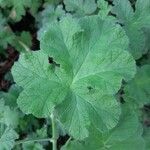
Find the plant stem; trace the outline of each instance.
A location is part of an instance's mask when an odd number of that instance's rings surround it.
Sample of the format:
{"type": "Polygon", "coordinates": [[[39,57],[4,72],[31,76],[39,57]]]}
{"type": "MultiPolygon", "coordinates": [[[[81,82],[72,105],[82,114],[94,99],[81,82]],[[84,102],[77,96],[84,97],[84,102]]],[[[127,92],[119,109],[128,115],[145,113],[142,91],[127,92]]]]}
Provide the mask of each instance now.
{"type": "Polygon", "coordinates": [[[38,142],[49,141],[50,143],[51,139],[49,138],[38,138],[34,139],[27,139],[16,141],[15,145],[18,145],[23,143],[32,142],[38,142]]]}
{"type": "Polygon", "coordinates": [[[52,127],[52,138],[51,142],[52,140],[53,150],[57,150],[57,125],[55,115],[55,110],[54,110],[51,115],[52,127]]]}
{"type": "Polygon", "coordinates": [[[65,144],[66,148],[70,142],[72,138],[70,137],[65,144]]]}
{"type": "Polygon", "coordinates": [[[18,41],[21,46],[28,52],[30,51],[30,48],[25,44],[21,41],[18,41]]]}

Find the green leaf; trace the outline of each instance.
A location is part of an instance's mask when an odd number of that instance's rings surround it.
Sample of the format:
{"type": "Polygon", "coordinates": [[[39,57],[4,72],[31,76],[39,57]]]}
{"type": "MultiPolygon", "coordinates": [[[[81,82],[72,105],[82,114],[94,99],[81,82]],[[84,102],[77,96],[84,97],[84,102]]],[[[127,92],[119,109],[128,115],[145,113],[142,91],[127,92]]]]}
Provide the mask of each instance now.
{"type": "Polygon", "coordinates": [[[10,0],[11,7],[12,5],[13,7],[10,14],[10,18],[11,18],[16,21],[20,21],[22,18],[22,16],[24,16],[26,12],[25,9],[26,4],[27,6],[27,1],[25,0],[18,1],[16,0],[10,0]]]}
{"type": "Polygon", "coordinates": [[[23,150],[44,150],[44,148],[42,144],[43,143],[44,145],[44,141],[45,143],[46,146],[46,142],[47,142],[49,141],[45,141],[43,140],[42,142],[39,140],[38,142],[38,138],[39,139],[42,139],[47,138],[47,126],[45,126],[41,128],[36,130],[36,132],[30,133],[29,133],[27,138],[23,140],[25,141],[21,143],[23,143],[22,146],[23,150]],[[35,143],[34,140],[35,139],[37,140],[35,143]]]}
{"type": "Polygon", "coordinates": [[[65,7],[67,11],[69,11],[73,13],[76,13],[76,15],[80,16],[92,14],[96,9],[97,8],[96,5],[95,0],[85,0],[87,1],[83,0],[64,0],[65,7]]]}
{"type": "Polygon", "coordinates": [[[63,9],[63,6],[62,5],[58,5],[56,8],[54,5],[46,5],[45,9],[41,12],[40,12],[36,18],[37,22],[38,22],[38,26],[40,29],[38,32],[38,37],[40,40],[40,34],[42,34],[45,29],[46,27],[47,29],[47,26],[53,22],[59,20],[64,17],[66,13],[65,12],[63,9]]]}
{"type": "Polygon", "coordinates": [[[0,53],[4,53],[4,51],[7,47],[9,43],[10,45],[13,41],[15,37],[9,26],[8,26],[5,17],[4,19],[4,15],[3,17],[0,11],[0,42],[1,40],[0,45],[0,53]]]}
{"type": "Polygon", "coordinates": [[[67,87],[63,87],[66,85],[64,85],[58,80],[56,75],[53,74],[52,65],[49,64],[48,60],[48,56],[46,55],[41,51],[36,51],[38,52],[33,52],[26,54],[22,54],[20,58],[19,63],[16,63],[12,71],[12,72],[14,76],[15,80],[20,87],[21,85],[24,89],[19,96],[18,100],[18,104],[21,108],[22,110],[28,114],[32,113],[36,116],[41,117],[45,117],[49,116],[51,111],[55,105],[56,104],[61,102],[64,94],[64,98],[66,96],[65,95],[67,87]]]}
{"type": "Polygon", "coordinates": [[[114,127],[117,123],[119,118],[120,112],[119,104],[116,101],[113,97],[105,96],[98,95],[94,94],[90,96],[81,96],[83,97],[73,95],[73,94],[68,97],[67,97],[65,101],[58,107],[59,118],[72,136],[79,139],[84,139],[82,138],[88,137],[88,131],[87,129],[89,125],[93,122],[94,123],[93,127],[98,129],[103,132],[114,127]]]}
{"type": "Polygon", "coordinates": [[[14,130],[10,128],[6,128],[5,130],[0,129],[0,150],[10,150],[14,147],[15,143],[15,140],[18,139],[18,135],[14,130]]]}
{"type": "MultiPolygon", "coordinates": [[[[42,2],[42,0],[28,0],[29,1],[27,5],[28,9],[29,8],[31,9],[29,10],[32,15],[35,16],[37,15],[39,7],[41,6],[42,2]]],[[[27,1],[27,0],[26,0],[26,1],[27,1]]]]}
{"type": "Polygon", "coordinates": [[[0,35],[0,41],[1,39],[0,47],[3,47],[1,48],[6,49],[8,45],[8,44],[12,44],[15,38],[15,36],[8,26],[7,26],[3,28],[1,28],[0,35]]]}
{"type": "Polygon", "coordinates": [[[143,131],[138,119],[137,115],[131,110],[129,108],[126,104],[124,107],[123,105],[123,113],[120,120],[119,124],[113,129],[110,132],[102,134],[95,129],[96,128],[91,127],[91,132],[90,136],[83,141],[80,142],[75,140],[70,142],[61,149],[63,150],[77,150],[75,149],[84,150],[125,150],[129,149],[134,150],[145,150],[145,144],[143,139],[141,136],[143,131]]]}
{"type": "Polygon", "coordinates": [[[8,126],[9,127],[11,127],[16,128],[18,124],[19,120],[18,122],[19,115],[17,110],[10,109],[10,107],[5,105],[4,101],[3,100],[2,98],[0,101],[0,123],[2,123],[8,126]]]}
{"type": "Polygon", "coordinates": [[[147,52],[147,49],[143,49],[145,48],[146,40],[146,38],[144,34],[143,28],[146,27],[150,26],[150,1],[148,0],[142,1],[144,0],[137,0],[135,8],[135,13],[133,10],[129,1],[127,0],[114,0],[114,2],[113,2],[115,6],[113,8],[112,12],[116,14],[117,16],[117,17],[123,25],[124,30],[125,28],[126,33],[129,38],[130,42],[129,45],[129,50],[135,58],[136,59],[140,58],[141,56],[147,52]]]}
{"type": "Polygon", "coordinates": [[[105,21],[101,20],[98,16],[94,16],[90,17],[86,17],[78,21],[68,17],[59,22],[55,22],[45,31],[41,37],[41,51],[33,52],[21,55],[19,62],[14,65],[12,73],[17,84],[24,88],[18,99],[18,106],[27,114],[31,113],[38,117],[48,117],[55,106],[58,113],[59,118],[71,135],[77,138],[82,139],[88,136],[88,128],[90,123],[94,122],[95,127],[102,131],[109,130],[117,125],[120,114],[120,107],[114,96],[117,93],[121,86],[122,79],[128,81],[135,75],[135,63],[131,55],[126,51],[123,48],[127,47],[128,41],[123,31],[120,26],[109,20],[105,21]],[[55,63],[51,64],[48,63],[48,56],[53,57],[55,63]],[[44,55],[43,50],[46,54],[44,55]]]}
{"type": "Polygon", "coordinates": [[[16,102],[20,92],[21,92],[22,89],[20,89],[22,88],[16,85],[12,85],[9,90],[8,92],[0,92],[0,97],[4,99],[6,105],[7,105],[12,108],[13,108],[17,107],[17,103],[16,102]]]}
{"type": "Polygon", "coordinates": [[[138,68],[137,73],[134,79],[128,83],[125,87],[125,92],[124,97],[125,101],[131,102],[137,104],[138,106],[138,107],[142,108],[143,106],[144,105],[150,103],[150,92],[149,88],[150,82],[150,65],[145,65],[140,68],[138,68]]]}
{"type": "Polygon", "coordinates": [[[0,0],[0,6],[3,8],[7,7],[5,6],[10,6],[10,4],[8,0],[7,1],[5,0],[0,0]]]}
{"type": "Polygon", "coordinates": [[[48,137],[47,132],[47,126],[42,127],[41,129],[37,129],[36,133],[38,137],[43,138],[48,137]]]}
{"type": "Polygon", "coordinates": [[[17,22],[21,20],[23,15],[24,17],[26,13],[26,8],[29,8],[29,12],[30,11],[32,15],[36,15],[35,14],[38,10],[39,7],[41,3],[41,0],[19,0],[21,1],[15,0],[7,0],[8,4],[7,2],[6,6],[11,6],[12,8],[11,12],[10,13],[9,17],[13,19],[13,21],[17,22]]]}
{"type": "Polygon", "coordinates": [[[145,128],[143,135],[146,145],[146,149],[144,150],[149,150],[150,146],[150,128],[146,127],[148,128],[145,128]]]}
{"type": "Polygon", "coordinates": [[[51,4],[56,5],[60,3],[62,1],[60,0],[43,0],[45,1],[45,5],[47,5],[51,4]]]}
{"type": "Polygon", "coordinates": [[[43,146],[39,143],[29,142],[25,143],[23,143],[23,150],[44,150],[43,146]]]}
{"type": "Polygon", "coordinates": [[[98,0],[97,2],[98,8],[100,8],[99,14],[98,15],[103,19],[107,19],[113,16],[108,16],[108,15],[112,8],[108,3],[107,1],[103,0],[98,0]]]}

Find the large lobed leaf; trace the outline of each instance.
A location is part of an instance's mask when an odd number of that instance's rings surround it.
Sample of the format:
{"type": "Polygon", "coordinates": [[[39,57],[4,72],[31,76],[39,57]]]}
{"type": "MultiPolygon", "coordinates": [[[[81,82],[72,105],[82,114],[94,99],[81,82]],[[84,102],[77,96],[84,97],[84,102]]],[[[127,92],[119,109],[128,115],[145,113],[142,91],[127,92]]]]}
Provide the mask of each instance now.
{"type": "Polygon", "coordinates": [[[135,73],[135,63],[132,57],[128,52],[124,50],[128,45],[128,40],[120,26],[110,20],[104,21],[97,16],[91,16],[93,17],[88,17],[78,20],[73,19],[69,17],[64,18],[62,21],[53,23],[49,27],[41,36],[41,50],[36,52],[31,52],[26,54],[22,54],[18,62],[14,66],[12,71],[14,78],[18,85],[24,88],[18,99],[18,106],[27,114],[31,113],[38,117],[45,117],[49,116],[55,106],[60,120],[71,135],[78,139],[82,139],[88,136],[88,128],[92,121],[96,128],[101,131],[106,131],[116,126],[118,122],[120,114],[120,107],[117,101],[115,100],[114,95],[120,88],[122,80],[123,79],[127,81],[133,77],[135,73]],[[56,63],[49,64],[48,60],[48,56],[52,57],[56,63]]]}

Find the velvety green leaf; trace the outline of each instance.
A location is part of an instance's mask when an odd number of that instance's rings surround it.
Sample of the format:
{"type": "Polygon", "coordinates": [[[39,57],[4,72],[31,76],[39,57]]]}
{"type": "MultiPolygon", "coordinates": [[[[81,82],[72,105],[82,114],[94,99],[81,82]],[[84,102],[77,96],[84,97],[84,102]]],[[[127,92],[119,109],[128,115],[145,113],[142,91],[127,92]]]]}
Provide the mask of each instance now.
{"type": "MultiPolygon", "coordinates": [[[[50,28],[41,41],[41,48],[45,51],[51,56],[53,56],[57,63],[61,64],[61,67],[67,68],[71,66],[70,65],[69,61],[73,62],[72,63],[73,69],[74,78],[73,76],[72,86],[75,90],[71,91],[64,102],[57,108],[60,115],[60,119],[64,124],[72,135],[81,139],[84,137],[88,136],[87,127],[91,122],[95,122],[95,125],[99,130],[104,131],[113,127],[117,122],[117,116],[119,116],[119,107],[117,103],[112,96],[100,96],[102,95],[115,93],[120,87],[121,80],[121,76],[113,73],[117,70],[120,71],[120,75],[122,69],[115,69],[116,64],[120,64],[120,68],[124,64],[123,61],[118,62],[119,60],[123,60],[124,58],[128,58],[133,61],[131,57],[122,56],[127,52],[122,51],[122,47],[127,47],[127,40],[122,30],[111,22],[104,22],[96,17],[90,17],[80,21],[81,26],[80,29],[74,23],[66,21],[60,22],[59,26],[55,25],[51,26],[50,28]],[[86,33],[82,32],[75,33],[72,40],[71,36],[76,28],[80,31],[83,28],[86,33]],[[107,36],[112,40],[110,45],[105,41],[108,41],[107,36]],[[109,64],[114,60],[117,60],[111,65],[109,70],[109,64]],[[117,32],[112,35],[112,30],[117,32]],[[114,71],[110,70],[114,67],[114,71]],[[112,116],[116,116],[114,120],[112,116]],[[118,51],[120,55],[121,54],[118,58],[118,51]],[[117,51],[115,52],[116,47],[117,47],[117,51]],[[117,37],[118,38],[118,45],[117,42],[117,37]],[[107,98],[107,104],[105,101],[107,98]],[[60,30],[62,32],[60,35],[60,30]],[[113,44],[113,39],[115,41],[113,44]],[[108,53],[105,52],[108,50],[108,53]],[[70,57],[70,60],[67,59],[70,57]],[[120,38],[121,42],[119,42],[120,38]],[[97,65],[94,67],[92,66],[97,65]]],[[[131,60],[127,60],[128,64],[131,60]]]]}
{"type": "Polygon", "coordinates": [[[89,124],[93,122],[93,127],[98,129],[103,132],[114,127],[118,121],[120,113],[120,110],[119,105],[113,97],[105,96],[101,97],[101,95],[98,95],[94,94],[90,96],[86,95],[85,97],[76,96],[72,94],[68,97],[66,99],[57,109],[58,109],[59,117],[62,122],[69,132],[72,135],[76,138],[82,139],[86,137],[88,137],[88,132],[87,127],[88,129],[89,124]]]}
{"type": "Polygon", "coordinates": [[[15,141],[18,137],[18,135],[14,130],[10,128],[6,128],[5,130],[0,129],[0,150],[10,150],[14,147],[15,141]]]}
{"type": "Polygon", "coordinates": [[[62,101],[63,97],[65,97],[66,93],[67,87],[64,87],[64,86],[55,74],[53,74],[52,65],[49,64],[48,60],[48,56],[46,55],[41,51],[36,51],[38,52],[30,52],[26,54],[22,54],[18,63],[16,63],[13,70],[12,70],[15,80],[20,87],[21,85],[24,89],[19,96],[18,100],[18,104],[22,110],[28,114],[32,113],[36,116],[41,117],[46,117],[51,114],[50,113],[54,106],[62,101]]]}
{"type": "Polygon", "coordinates": [[[134,79],[128,83],[125,87],[125,93],[124,97],[125,101],[132,102],[138,104],[139,107],[143,107],[143,105],[150,103],[150,92],[149,88],[150,84],[150,65],[145,65],[140,68],[139,67],[136,75],[134,79]]]}
{"type": "Polygon", "coordinates": [[[130,0],[123,0],[125,1],[119,0],[114,0],[113,2],[115,6],[113,8],[113,13],[117,14],[117,16],[123,24],[124,23],[125,23],[129,21],[133,18],[134,14],[132,7],[129,1],[130,0]]]}
{"type": "Polygon", "coordinates": [[[66,10],[74,13],[74,11],[77,15],[81,16],[84,15],[88,15],[92,13],[96,10],[96,5],[95,0],[85,0],[87,1],[83,0],[64,0],[64,5],[65,3],[66,10]]]}
{"type": "Polygon", "coordinates": [[[125,1],[119,0],[114,0],[114,2],[113,2],[115,6],[113,8],[112,12],[116,14],[121,23],[122,23],[127,35],[128,35],[130,43],[129,44],[129,50],[135,58],[136,59],[140,58],[141,56],[147,52],[147,49],[145,49],[146,39],[145,35],[144,34],[143,28],[146,27],[150,26],[150,1],[148,0],[142,1],[144,0],[137,0],[135,8],[135,12],[133,12],[133,8],[132,8],[130,3],[129,0],[123,0],[125,1]]]}
{"type": "Polygon", "coordinates": [[[101,131],[106,131],[115,127],[118,122],[120,114],[120,107],[114,96],[117,93],[121,86],[122,79],[128,81],[135,75],[135,63],[132,57],[128,52],[124,50],[128,45],[128,40],[120,26],[114,23],[114,21],[108,20],[104,21],[97,16],[86,17],[79,20],[73,19],[69,16],[58,22],[54,22],[45,30],[41,36],[41,51],[33,52],[25,54],[22,54],[18,62],[14,65],[12,73],[13,73],[16,83],[24,89],[21,93],[18,99],[18,104],[22,111],[28,114],[31,113],[38,117],[45,117],[49,116],[55,106],[60,120],[72,136],[79,139],[82,139],[88,136],[88,127],[93,121],[96,128],[101,131]],[[48,61],[48,56],[53,57],[54,62],[51,65],[48,61]],[[46,54],[44,55],[43,50],[46,54]]]}

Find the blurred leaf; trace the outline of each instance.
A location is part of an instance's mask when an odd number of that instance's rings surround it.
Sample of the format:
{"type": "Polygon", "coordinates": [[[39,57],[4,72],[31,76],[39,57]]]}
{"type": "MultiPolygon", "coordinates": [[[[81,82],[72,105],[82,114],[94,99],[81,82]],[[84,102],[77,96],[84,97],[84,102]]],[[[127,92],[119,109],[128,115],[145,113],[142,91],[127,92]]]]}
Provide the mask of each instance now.
{"type": "Polygon", "coordinates": [[[147,28],[148,27],[150,26],[150,0],[137,0],[135,7],[135,13],[129,1],[130,0],[114,0],[113,2],[115,6],[113,7],[112,12],[117,15],[117,19],[118,18],[120,23],[123,24],[123,27],[126,32],[127,36],[128,35],[130,42],[129,47],[129,51],[131,52],[135,59],[139,59],[141,56],[147,52],[147,48],[145,48],[146,44],[146,38],[143,29],[144,28],[146,27],[147,29],[148,31],[150,28],[147,28]]]}
{"type": "Polygon", "coordinates": [[[74,13],[78,16],[90,15],[91,14],[96,10],[97,6],[95,2],[95,0],[64,0],[65,7],[67,11],[74,13]]]}
{"type": "Polygon", "coordinates": [[[142,66],[143,67],[137,69],[137,73],[134,79],[128,83],[125,87],[124,91],[125,91],[124,97],[125,101],[130,102],[133,104],[134,104],[134,103],[138,105],[138,107],[142,108],[143,106],[144,105],[150,103],[150,65],[146,65],[142,66]]]}
{"type": "Polygon", "coordinates": [[[10,150],[14,147],[15,143],[15,140],[18,139],[18,135],[13,129],[9,128],[7,128],[4,130],[0,128],[0,150],[10,150]]]}

